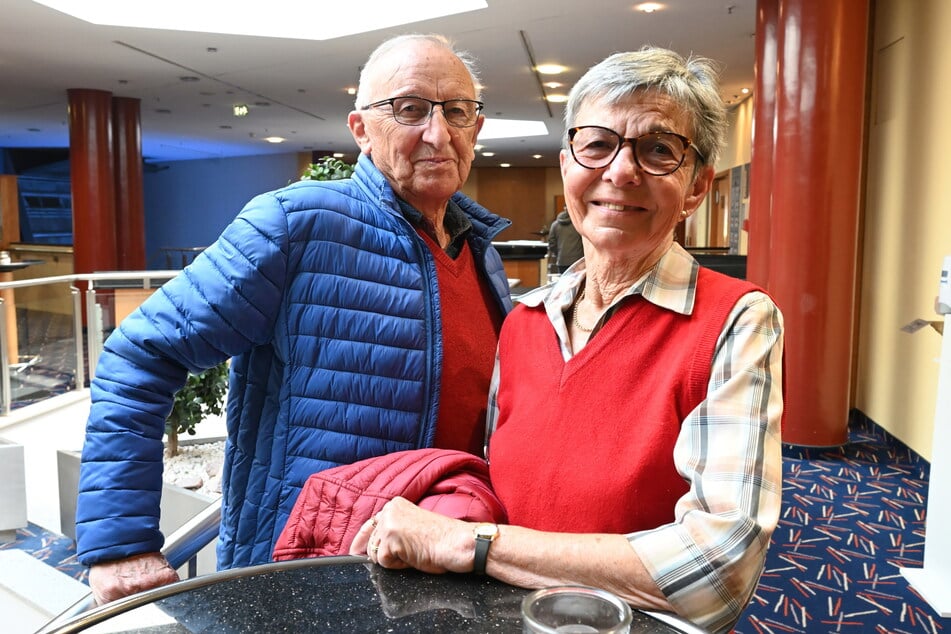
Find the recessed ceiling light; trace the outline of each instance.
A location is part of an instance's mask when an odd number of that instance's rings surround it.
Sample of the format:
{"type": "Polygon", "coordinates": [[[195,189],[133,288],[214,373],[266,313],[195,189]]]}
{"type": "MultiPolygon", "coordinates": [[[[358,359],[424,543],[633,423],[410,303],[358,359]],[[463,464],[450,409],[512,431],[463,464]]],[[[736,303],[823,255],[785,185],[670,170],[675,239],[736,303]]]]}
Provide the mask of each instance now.
{"type": "Polygon", "coordinates": [[[541,159],[543,156],[540,154],[534,154],[532,157],[535,159],[541,159]]]}
{"type": "Polygon", "coordinates": [[[492,157],[496,154],[493,152],[483,152],[482,155],[484,157],[492,157]]]}
{"type": "Polygon", "coordinates": [[[336,152],[338,153],[333,153],[333,157],[336,158],[340,159],[344,157],[345,155],[344,153],[336,152]]]}
{"type": "Polygon", "coordinates": [[[357,90],[355,87],[348,87],[346,90],[347,94],[352,96],[356,94],[357,90]]]}
{"type": "Polygon", "coordinates": [[[544,83],[544,86],[548,88],[554,89],[562,87],[564,85],[560,82],[559,82],[551,81],[553,82],[548,82],[544,83]]]}
{"type": "Polygon", "coordinates": [[[276,136],[263,137],[265,138],[263,140],[269,143],[277,144],[282,143],[286,140],[284,137],[276,136]]]}
{"type": "Polygon", "coordinates": [[[558,74],[565,72],[567,69],[567,67],[561,65],[555,64],[542,64],[537,66],[536,67],[536,71],[540,73],[545,75],[558,74]]]}
{"type": "Polygon", "coordinates": [[[564,94],[551,94],[546,97],[546,100],[552,103],[564,103],[568,101],[568,96],[564,94]]]}
{"type": "Polygon", "coordinates": [[[233,115],[236,117],[242,117],[247,116],[249,112],[249,107],[245,104],[234,104],[233,107],[233,115]]]}
{"type": "Polygon", "coordinates": [[[506,168],[511,167],[511,164],[509,163],[500,163],[499,166],[503,168],[506,168]]]}
{"type": "Polygon", "coordinates": [[[234,0],[165,0],[161,2],[130,2],[126,0],[98,0],[94,2],[79,2],[75,0],[36,0],[41,4],[93,24],[184,31],[275,37],[310,40],[323,40],[379,30],[487,8],[487,0],[416,0],[410,3],[395,3],[361,0],[338,3],[304,2],[285,0],[269,0],[267,11],[238,11],[234,0]]]}
{"type": "Polygon", "coordinates": [[[646,2],[638,5],[637,4],[635,8],[639,11],[649,14],[660,10],[664,8],[664,5],[654,2],[646,2]]]}
{"type": "Polygon", "coordinates": [[[742,94],[749,94],[750,90],[749,88],[742,88],[741,91],[742,94]]]}

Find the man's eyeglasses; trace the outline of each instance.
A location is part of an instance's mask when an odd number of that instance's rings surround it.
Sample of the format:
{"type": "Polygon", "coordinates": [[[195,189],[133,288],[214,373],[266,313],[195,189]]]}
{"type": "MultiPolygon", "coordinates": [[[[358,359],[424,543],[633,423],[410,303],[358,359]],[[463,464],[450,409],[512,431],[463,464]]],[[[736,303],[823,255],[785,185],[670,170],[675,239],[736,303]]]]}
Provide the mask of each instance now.
{"type": "Polygon", "coordinates": [[[629,142],[632,147],[635,161],[639,168],[646,173],[657,176],[668,175],[678,170],[684,163],[687,151],[691,146],[702,159],[702,156],[689,138],[672,132],[651,132],[632,138],[625,138],[613,130],[599,126],[581,126],[568,129],[569,147],[575,161],[583,167],[590,169],[598,169],[606,167],[615,159],[624,143],[629,142]]]}
{"type": "Polygon", "coordinates": [[[362,107],[363,110],[387,105],[391,106],[393,115],[396,121],[401,124],[411,126],[418,126],[426,124],[432,116],[436,105],[441,106],[447,123],[453,127],[462,128],[475,126],[484,104],[480,101],[464,99],[455,99],[443,101],[435,101],[418,97],[396,97],[375,102],[362,107]]]}

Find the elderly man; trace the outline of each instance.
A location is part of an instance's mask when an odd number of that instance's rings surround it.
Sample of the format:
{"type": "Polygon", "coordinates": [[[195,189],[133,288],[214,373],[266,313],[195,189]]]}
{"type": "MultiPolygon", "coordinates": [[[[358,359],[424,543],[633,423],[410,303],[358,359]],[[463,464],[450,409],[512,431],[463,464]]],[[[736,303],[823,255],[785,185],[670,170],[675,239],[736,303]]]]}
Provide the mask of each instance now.
{"type": "Polygon", "coordinates": [[[79,561],[91,566],[90,585],[100,603],[178,579],[159,551],[164,541],[158,526],[165,416],[188,371],[198,372],[232,356],[218,564],[222,569],[266,562],[304,481],[312,472],[395,451],[433,446],[481,453],[487,394],[500,324],[511,305],[505,273],[490,240],[509,224],[458,192],[468,175],[483,118],[473,62],[441,36],[409,35],[386,41],[367,60],[348,125],[362,152],[351,180],[328,182],[305,181],[254,198],[211,247],[124,321],[107,341],[94,378],[77,507],[79,561]]]}

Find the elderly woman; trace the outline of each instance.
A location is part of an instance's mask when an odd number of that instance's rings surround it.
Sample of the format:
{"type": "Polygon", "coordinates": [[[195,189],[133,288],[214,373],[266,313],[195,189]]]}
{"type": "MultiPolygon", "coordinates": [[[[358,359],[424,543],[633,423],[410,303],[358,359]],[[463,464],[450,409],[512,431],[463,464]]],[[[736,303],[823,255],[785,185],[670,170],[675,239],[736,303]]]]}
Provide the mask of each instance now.
{"type": "Polygon", "coordinates": [[[555,283],[524,295],[503,326],[490,402],[488,458],[492,487],[509,512],[507,525],[476,525],[428,512],[398,497],[361,528],[350,549],[388,568],[412,567],[431,572],[481,572],[526,589],[568,583],[601,587],[620,595],[635,607],[672,611],[710,631],[727,631],[738,619],[759,580],[772,532],[777,524],[781,499],[782,316],[770,298],[750,284],[703,268],[673,240],[674,227],[695,211],[709,191],[724,135],[725,115],[712,62],[655,48],[613,55],[589,70],[571,91],[565,115],[568,131],[561,167],[568,210],[582,236],[585,256],[555,283]]]}

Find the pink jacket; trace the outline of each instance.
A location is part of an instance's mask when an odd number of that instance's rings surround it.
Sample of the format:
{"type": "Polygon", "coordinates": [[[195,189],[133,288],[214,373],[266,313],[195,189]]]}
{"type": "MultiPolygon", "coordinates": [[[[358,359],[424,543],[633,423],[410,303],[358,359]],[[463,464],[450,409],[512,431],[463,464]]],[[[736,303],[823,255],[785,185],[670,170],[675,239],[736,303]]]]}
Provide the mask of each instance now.
{"type": "Polygon", "coordinates": [[[506,522],[506,511],[490,487],[487,463],[482,458],[461,451],[428,448],[392,453],[315,473],[309,477],[274,548],[273,559],[277,561],[324,556],[346,554],[359,528],[391,499],[400,495],[423,508],[457,519],[502,523],[506,522]]]}

